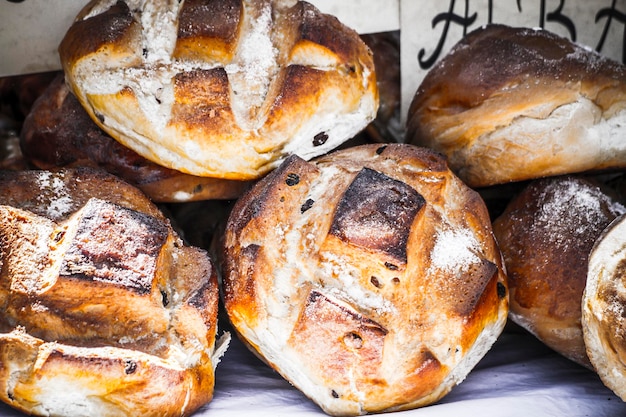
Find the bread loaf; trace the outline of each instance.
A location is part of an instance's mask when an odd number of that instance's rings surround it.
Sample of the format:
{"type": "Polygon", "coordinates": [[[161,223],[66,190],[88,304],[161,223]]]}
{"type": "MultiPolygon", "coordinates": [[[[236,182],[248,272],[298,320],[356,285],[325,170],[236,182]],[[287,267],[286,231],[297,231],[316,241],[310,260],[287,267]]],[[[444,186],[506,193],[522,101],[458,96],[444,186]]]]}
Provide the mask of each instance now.
{"type": "MultiPolygon", "coordinates": [[[[79,208],[62,215],[57,220],[6,204],[0,205],[0,365],[0,399],[18,410],[34,415],[95,416],[176,416],[189,415],[212,399],[214,385],[214,369],[224,346],[216,342],[218,295],[216,272],[206,252],[184,244],[165,219],[147,214],[140,207],[150,201],[126,207],[96,198],[90,198],[79,208]]],[[[29,175],[47,184],[44,189],[67,190],[57,175],[40,171],[31,171],[20,175],[29,175]]],[[[57,198],[43,197],[41,201],[70,207],[71,194],[57,194],[57,198]]],[[[40,210],[45,211],[46,204],[40,204],[40,210]]]]}
{"type": "Polygon", "coordinates": [[[580,177],[565,176],[534,180],[512,200],[501,215],[493,223],[493,229],[505,260],[510,292],[510,316],[513,321],[530,332],[547,345],[564,356],[584,366],[591,367],[587,355],[581,327],[581,300],[586,281],[589,255],[596,240],[608,224],[626,210],[609,192],[594,181],[580,177]]]}
{"type": "Polygon", "coordinates": [[[409,109],[406,138],[409,143],[430,147],[447,155],[451,169],[473,188],[556,175],[606,170],[626,167],[626,67],[595,52],[545,30],[494,25],[487,25],[470,33],[429,71],[416,93],[409,109]]]}
{"type": "Polygon", "coordinates": [[[223,240],[222,273],[225,306],[234,328],[252,350],[330,415],[350,415],[415,408],[435,402],[460,383],[496,340],[505,325],[508,309],[506,282],[500,253],[494,239],[486,207],[480,196],[454,176],[441,156],[429,150],[401,144],[384,145],[372,144],[348,148],[307,162],[294,155],[239,198],[230,214],[223,240]]]}
{"type": "Polygon", "coordinates": [[[626,282],[626,215],[622,215],[611,223],[598,239],[589,257],[589,265],[586,285],[582,301],[582,317],[583,333],[588,355],[591,362],[605,385],[624,401],[626,401],[626,335],[626,295],[624,289],[626,282]]]}
{"type": "Polygon", "coordinates": [[[306,159],[326,153],[362,130],[376,116],[378,97],[372,53],[355,32],[306,2],[294,0],[156,1],[125,1],[93,0],[81,11],[60,44],[59,53],[68,84],[94,121],[116,140],[153,162],[188,174],[237,180],[256,179],[274,168],[288,155],[295,153],[306,159]]]}

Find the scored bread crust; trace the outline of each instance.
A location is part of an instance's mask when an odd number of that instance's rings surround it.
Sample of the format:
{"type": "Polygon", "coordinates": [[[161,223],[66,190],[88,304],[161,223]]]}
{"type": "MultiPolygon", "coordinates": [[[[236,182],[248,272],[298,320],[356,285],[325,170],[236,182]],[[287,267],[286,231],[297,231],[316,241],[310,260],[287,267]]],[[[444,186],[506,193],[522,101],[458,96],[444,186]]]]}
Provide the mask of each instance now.
{"type": "Polygon", "coordinates": [[[493,230],[504,258],[507,272],[510,295],[509,299],[510,309],[509,317],[516,323],[527,330],[548,346],[569,359],[587,367],[592,368],[586,353],[581,322],[581,300],[586,281],[589,255],[596,240],[608,224],[626,210],[616,199],[607,188],[590,179],[573,176],[564,176],[533,180],[511,200],[504,211],[493,223],[493,230]]]}
{"type": "Polygon", "coordinates": [[[350,415],[415,408],[435,402],[462,381],[499,336],[507,319],[508,303],[504,269],[483,200],[450,172],[441,156],[429,150],[408,145],[360,145],[307,162],[294,155],[243,195],[231,211],[223,238],[222,264],[224,303],[230,319],[241,338],[258,355],[330,415],[350,415]]]}
{"type": "Polygon", "coordinates": [[[93,0],[83,9],[67,32],[59,47],[60,58],[70,88],[95,122],[115,139],[155,163],[189,174],[238,180],[256,179],[277,166],[288,154],[296,153],[306,159],[328,152],[361,131],[376,116],[378,97],[372,54],[356,32],[341,24],[335,17],[321,13],[309,3],[293,0],[159,1],[128,1],[93,0]]]}
{"type": "Polygon", "coordinates": [[[212,399],[214,385],[214,370],[223,347],[216,343],[218,298],[217,276],[211,260],[204,250],[184,245],[169,223],[140,191],[123,193],[133,188],[110,175],[83,169],[59,172],[29,171],[14,173],[13,188],[22,188],[21,193],[12,193],[0,206],[0,399],[15,408],[33,415],[112,416],[174,416],[189,415],[212,399]],[[89,191],[108,186],[115,203],[88,196],[89,191]],[[36,201],[39,214],[28,210],[36,201]]]}
{"type": "Polygon", "coordinates": [[[142,157],[132,150],[113,139],[96,125],[69,89],[60,73],[36,101],[24,121],[20,134],[20,145],[24,156],[32,165],[45,170],[58,169],[62,167],[100,167],[132,184],[143,191],[155,202],[186,202],[213,199],[230,199],[238,197],[244,189],[249,186],[249,182],[228,180],[217,178],[194,176],[164,167],[142,157]]]}
{"type": "Polygon", "coordinates": [[[478,187],[555,175],[621,168],[626,166],[626,147],[623,140],[626,124],[626,67],[546,30],[510,27],[496,24],[485,26],[470,33],[431,69],[416,92],[409,110],[406,137],[407,142],[430,147],[445,154],[452,169],[470,186],[478,187]]]}
{"type": "Polygon", "coordinates": [[[603,383],[625,402],[626,400],[626,294],[624,290],[626,282],[626,215],[622,215],[612,222],[598,239],[589,257],[589,265],[586,284],[582,301],[582,321],[584,338],[589,358],[603,383]]]}

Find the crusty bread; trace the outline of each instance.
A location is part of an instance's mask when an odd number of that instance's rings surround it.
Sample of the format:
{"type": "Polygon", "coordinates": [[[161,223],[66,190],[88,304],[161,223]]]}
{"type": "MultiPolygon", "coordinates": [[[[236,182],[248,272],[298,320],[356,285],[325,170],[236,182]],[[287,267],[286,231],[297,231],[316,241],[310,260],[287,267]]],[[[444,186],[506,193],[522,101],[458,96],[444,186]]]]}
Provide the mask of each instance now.
{"type": "Polygon", "coordinates": [[[306,159],[326,153],[359,132],[376,116],[378,98],[372,54],[356,33],[331,16],[321,13],[310,4],[296,0],[156,1],[127,1],[93,0],[84,8],[66,34],[59,47],[60,58],[70,87],[95,122],[114,138],[146,158],[164,166],[189,174],[238,180],[255,179],[277,166],[287,155],[294,153],[306,159]]]}
{"type": "MultiPolygon", "coordinates": [[[[147,214],[142,208],[152,209],[149,202],[122,198],[130,208],[99,199],[67,194],[70,189],[59,174],[30,171],[20,175],[35,177],[44,188],[40,209],[45,217],[12,205],[0,205],[0,375],[0,399],[15,408],[34,415],[101,416],[174,416],[189,415],[212,399],[214,384],[214,369],[225,345],[216,342],[218,299],[216,272],[207,252],[184,244],[164,217],[147,214]],[[84,201],[78,209],[48,211],[55,201],[63,207],[73,206],[75,201],[84,201]]],[[[93,184],[107,185],[94,176],[93,184]]],[[[86,180],[87,176],[75,175],[74,180],[86,180]]]]}
{"type": "Polygon", "coordinates": [[[64,77],[61,73],[49,86],[34,104],[24,122],[20,135],[20,144],[25,159],[35,167],[46,170],[64,167],[99,167],[122,178],[143,191],[155,202],[186,202],[211,199],[232,199],[238,197],[244,189],[249,186],[249,182],[197,176],[186,174],[161,166],[142,157],[129,148],[116,141],[100,129],[93,121],[64,82],[64,77]]]}
{"type": "Polygon", "coordinates": [[[510,292],[510,316],[513,321],[530,332],[547,345],[564,356],[584,366],[591,367],[586,353],[581,324],[581,300],[586,281],[588,258],[595,241],[609,223],[626,210],[610,193],[594,181],[580,177],[566,176],[536,180],[527,185],[509,204],[504,211],[493,223],[494,232],[505,260],[510,292]]]}
{"type": "Polygon", "coordinates": [[[308,162],[293,155],[238,200],[230,214],[223,239],[222,268],[225,306],[233,326],[245,342],[270,365],[332,416],[407,409],[435,402],[460,383],[496,340],[505,325],[508,309],[508,297],[501,255],[494,239],[488,214],[482,198],[453,175],[440,155],[426,149],[400,144],[382,145],[372,144],[348,148],[308,162]]]}
{"type": "Polygon", "coordinates": [[[589,358],[604,384],[623,400],[626,401],[626,294],[624,289],[626,281],[626,215],[622,215],[611,223],[598,239],[589,257],[589,266],[586,285],[582,301],[582,319],[584,340],[586,345],[589,358]]]}
{"type": "Polygon", "coordinates": [[[415,95],[409,110],[406,137],[407,142],[430,147],[445,154],[453,171],[472,187],[478,187],[555,175],[605,170],[626,167],[626,67],[595,52],[545,30],[494,25],[488,25],[468,34],[427,74],[415,95]]]}

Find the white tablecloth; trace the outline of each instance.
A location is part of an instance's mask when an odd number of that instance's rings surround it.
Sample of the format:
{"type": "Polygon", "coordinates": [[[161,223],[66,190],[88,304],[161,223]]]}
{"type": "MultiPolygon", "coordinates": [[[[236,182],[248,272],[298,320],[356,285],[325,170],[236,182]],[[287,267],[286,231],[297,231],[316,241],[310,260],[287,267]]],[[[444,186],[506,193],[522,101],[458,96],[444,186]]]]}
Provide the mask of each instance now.
{"type": "MultiPolygon", "coordinates": [[[[504,332],[496,344],[464,381],[438,403],[430,406],[414,410],[388,414],[394,417],[447,417],[451,416],[512,417],[566,416],[571,417],[613,417],[626,416],[626,404],[605,387],[594,373],[556,354],[528,334],[515,329],[504,332]]],[[[193,417],[264,417],[275,417],[326,416],[318,407],[249,352],[237,339],[233,338],[230,346],[217,368],[214,400],[197,412],[193,417]]],[[[0,416],[15,417],[24,415],[0,403],[0,416]]]]}

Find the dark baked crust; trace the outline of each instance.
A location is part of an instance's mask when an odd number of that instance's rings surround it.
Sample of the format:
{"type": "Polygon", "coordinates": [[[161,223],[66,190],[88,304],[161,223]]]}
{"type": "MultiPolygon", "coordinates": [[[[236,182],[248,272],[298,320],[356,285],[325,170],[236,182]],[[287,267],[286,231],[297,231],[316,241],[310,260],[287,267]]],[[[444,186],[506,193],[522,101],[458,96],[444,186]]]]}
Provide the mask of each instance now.
{"type": "Polygon", "coordinates": [[[83,167],[62,169],[53,172],[44,170],[0,171],[0,204],[20,208],[38,215],[46,217],[54,221],[64,220],[83,206],[91,198],[97,198],[145,213],[156,218],[166,219],[162,213],[152,201],[141,191],[117,177],[104,171],[94,168],[83,167]]]}
{"type": "Polygon", "coordinates": [[[28,171],[3,173],[0,187],[13,192],[3,193],[0,208],[0,399],[15,408],[36,415],[75,415],[79,413],[129,415],[189,415],[212,399],[217,343],[218,282],[211,259],[205,251],[184,245],[167,220],[143,194],[112,175],[87,169],[56,172],[28,171]],[[105,190],[117,204],[88,196],[92,190],[105,190]],[[38,214],[26,210],[36,206],[38,214]]]}
{"type": "Polygon", "coordinates": [[[493,229],[504,257],[510,287],[510,318],[550,347],[568,358],[587,367],[591,367],[586,354],[581,325],[581,301],[586,281],[589,254],[596,240],[609,223],[626,209],[616,201],[609,191],[593,180],[578,177],[566,176],[533,181],[512,200],[501,215],[493,223],[493,229]]]}
{"type": "Polygon", "coordinates": [[[61,73],[52,82],[37,101],[24,121],[20,136],[20,142],[24,157],[28,162],[38,168],[47,170],[68,167],[98,167],[122,178],[143,191],[155,202],[185,202],[209,199],[229,199],[238,197],[250,183],[245,181],[233,181],[189,175],[162,166],[148,160],[111,138],[94,123],[64,82],[64,77],[61,73]]]}
{"type": "Polygon", "coordinates": [[[480,197],[450,172],[441,156],[424,148],[396,144],[357,146],[306,162],[294,155],[242,196],[231,211],[224,237],[222,262],[225,305],[232,323],[245,341],[268,363],[331,415],[346,415],[413,408],[434,402],[460,382],[495,340],[504,325],[508,311],[506,285],[501,256],[494,239],[486,207],[480,197]]]}

